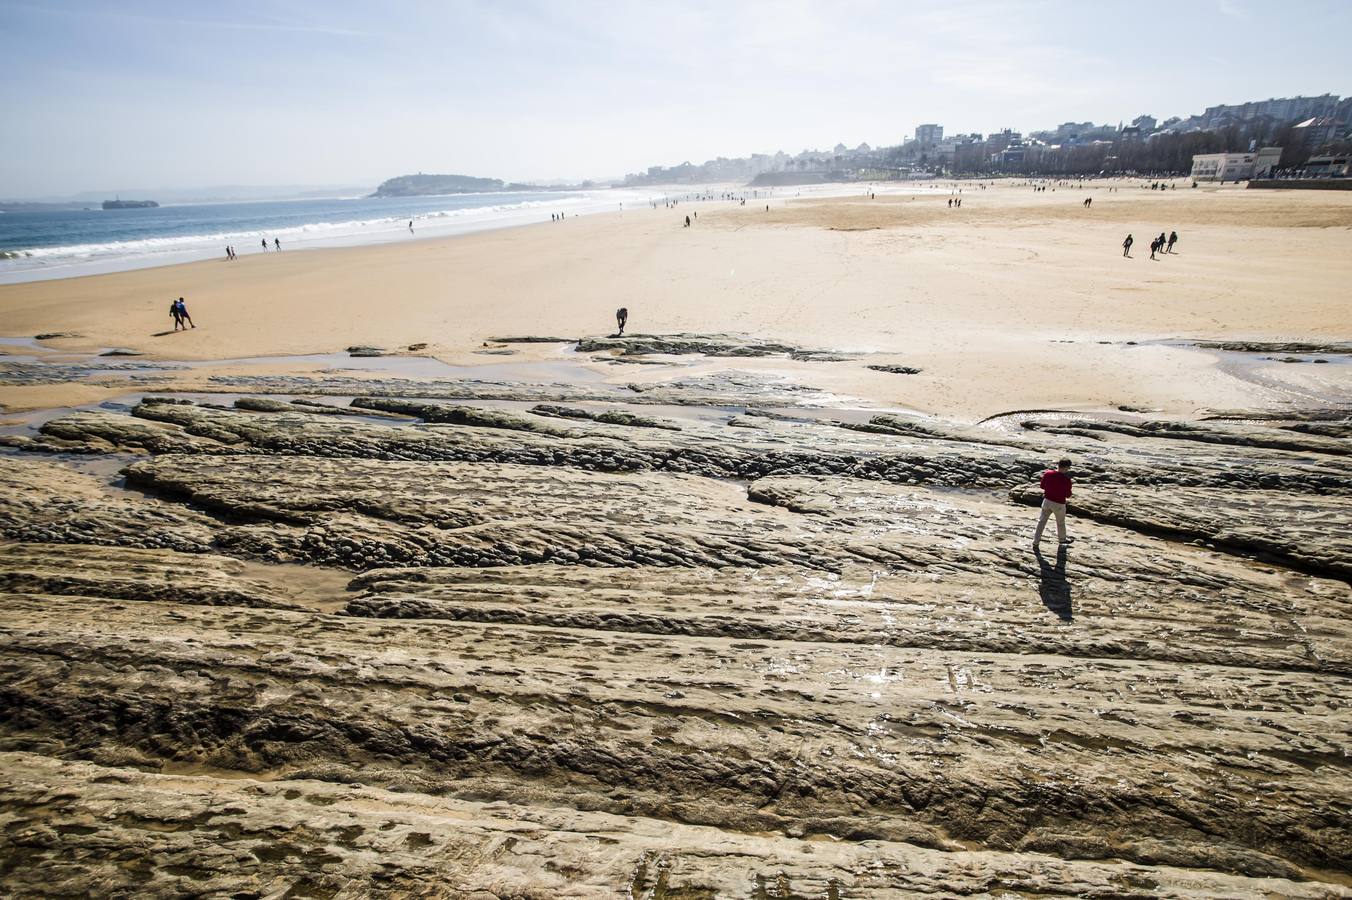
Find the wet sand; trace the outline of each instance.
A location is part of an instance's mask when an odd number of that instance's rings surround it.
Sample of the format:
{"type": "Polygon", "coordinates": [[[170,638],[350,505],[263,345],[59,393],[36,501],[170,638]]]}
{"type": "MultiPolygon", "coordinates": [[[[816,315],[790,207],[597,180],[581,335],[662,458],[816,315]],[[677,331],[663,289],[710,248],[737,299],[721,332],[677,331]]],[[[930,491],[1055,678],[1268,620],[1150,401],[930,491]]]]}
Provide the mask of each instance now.
{"type": "MultiPolygon", "coordinates": [[[[1273,398],[1216,367],[1216,356],[1182,346],[1192,340],[1339,341],[1352,337],[1352,198],[1341,192],[1289,192],[1207,188],[1154,192],[1121,182],[1120,188],[1034,192],[1021,186],[963,187],[964,207],[948,210],[945,195],[879,194],[877,201],[861,197],[771,201],[771,209],[716,202],[687,204],[675,210],[647,208],[463,237],[386,246],[286,253],[0,288],[0,331],[13,336],[70,331],[83,336],[47,342],[48,346],[85,351],[121,346],[169,361],[326,353],[361,344],[390,349],[427,344],[419,351],[458,364],[484,363],[483,342],[504,333],[575,337],[605,333],[618,306],[629,307],[633,332],[738,332],[809,347],[877,354],[871,362],[919,367],[921,375],[904,381],[858,367],[829,370],[822,377],[840,392],[970,422],[1010,409],[1143,407],[1187,417],[1207,407],[1262,406],[1273,398]],[[199,329],[169,335],[168,300],[185,295],[199,329]],[[1152,233],[1179,231],[1176,253],[1151,262],[1147,246],[1152,233]],[[1119,244],[1128,230],[1138,238],[1133,260],[1122,259],[1119,244]],[[700,212],[694,228],[680,228],[682,216],[700,212]]],[[[18,409],[44,401],[0,387],[0,403],[18,409]]],[[[517,359],[546,351],[518,344],[517,359]]]]}

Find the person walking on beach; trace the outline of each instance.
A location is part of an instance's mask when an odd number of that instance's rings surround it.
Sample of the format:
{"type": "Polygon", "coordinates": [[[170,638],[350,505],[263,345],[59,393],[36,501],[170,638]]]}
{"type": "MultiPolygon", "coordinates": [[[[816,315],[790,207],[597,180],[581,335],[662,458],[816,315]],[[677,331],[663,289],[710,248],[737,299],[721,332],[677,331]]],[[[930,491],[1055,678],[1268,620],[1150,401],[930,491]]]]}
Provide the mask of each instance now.
{"type": "Polygon", "coordinates": [[[1158,237],[1152,240],[1150,247],[1150,260],[1156,260],[1156,254],[1160,246],[1160,241],[1158,237]]]}
{"type": "Polygon", "coordinates": [[[1177,231],[1171,231],[1168,238],[1166,252],[1172,254],[1174,246],[1178,239],[1177,231]]]}
{"type": "Polygon", "coordinates": [[[267,252],[268,248],[267,241],[264,237],[261,242],[263,252],[267,252]]]}
{"type": "Polygon", "coordinates": [[[170,310],[170,315],[174,322],[174,331],[176,332],[184,327],[182,317],[179,311],[178,303],[175,301],[171,301],[170,310]]]}
{"type": "Polygon", "coordinates": [[[414,233],[414,231],[413,220],[409,220],[408,227],[410,233],[414,233]]]}
{"type": "Polygon", "coordinates": [[[190,326],[195,329],[195,325],[192,320],[185,305],[184,298],[180,297],[176,303],[177,310],[181,320],[186,322],[190,326]]]}
{"type": "Polygon", "coordinates": [[[275,250],[279,252],[281,248],[280,247],[280,240],[275,237],[274,242],[275,250]]]}
{"type": "Polygon", "coordinates": [[[616,316],[618,328],[618,336],[622,336],[627,323],[628,313],[627,308],[621,307],[616,312],[616,316]]]}
{"type": "Polygon", "coordinates": [[[1072,493],[1072,480],[1069,474],[1071,462],[1067,457],[1058,460],[1057,469],[1047,469],[1040,478],[1040,486],[1044,494],[1039,520],[1034,533],[1033,542],[1034,552],[1038,552],[1045,525],[1050,516],[1055,515],[1058,533],[1058,541],[1061,546],[1071,542],[1066,533],[1065,518],[1067,502],[1072,493]]]}
{"type": "Polygon", "coordinates": [[[690,227],[691,223],[691,218],[687,214],[684,221],[684,227],[690,227]]]}
{"type": "Polygon", "coordinates": [[[1134,242],[1134,237],[1129,233],[1123,243],[1123,256],[1129,258],[1130,256],[1130,251],[1131,247],[1134,242]]]}

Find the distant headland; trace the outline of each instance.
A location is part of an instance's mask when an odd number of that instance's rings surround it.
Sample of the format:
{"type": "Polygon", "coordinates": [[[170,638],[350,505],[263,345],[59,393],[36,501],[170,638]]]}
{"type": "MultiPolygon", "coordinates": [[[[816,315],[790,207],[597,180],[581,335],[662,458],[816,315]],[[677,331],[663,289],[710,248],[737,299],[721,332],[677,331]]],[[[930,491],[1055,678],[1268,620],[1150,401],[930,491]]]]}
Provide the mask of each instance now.
{"type": "Polygon", "coordinates": [[[538,191],[551,189],[533,185],[516,183],[506,183],[498,179],[448,174],[427,174],[419,173],[415,175],[404,175],[389,179],[380,184],[371,197],[386,198],[468,193],[521,191],[538,191]]]}
{"type": "Polygon", "coordinates": [[[151,200],[128,200],[124,201],[119,198],[114,200],[106,200],[101,203],[104,210],[128,209],[153,208],[159,208],[158,202],[151,200]]]}

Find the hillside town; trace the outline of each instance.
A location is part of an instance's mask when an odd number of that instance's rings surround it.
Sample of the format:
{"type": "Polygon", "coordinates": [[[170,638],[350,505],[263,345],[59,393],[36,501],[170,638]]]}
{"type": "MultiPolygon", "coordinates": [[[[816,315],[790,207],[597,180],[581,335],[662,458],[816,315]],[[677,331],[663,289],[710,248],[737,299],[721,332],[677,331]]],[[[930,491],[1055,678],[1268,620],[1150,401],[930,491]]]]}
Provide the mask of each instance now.
{"type": "Polygon", "coordinates": [[[1024,133],[1006,126],[992,133],[947,133],[941,123],[918,124],[909,138],[896,145],[873,147],[865,142],[851,148],[840,142],[828,150],[804,150],[793,156],[783,151],[669,166],[655,166],[625,177],[624,186],[741,181],[767,186],[834,181],[881,180],[964,175],[1068,175],[1129,174],[1189,175],[1198,180],[1239,180],[1274,177],[1345,178],[1352,141],[1352,98],[1326,94],[1212,106],[1197,115],[1159,120],[1147,113],[1116,125],[1069,121],[1054,128],[1024,133]]]}

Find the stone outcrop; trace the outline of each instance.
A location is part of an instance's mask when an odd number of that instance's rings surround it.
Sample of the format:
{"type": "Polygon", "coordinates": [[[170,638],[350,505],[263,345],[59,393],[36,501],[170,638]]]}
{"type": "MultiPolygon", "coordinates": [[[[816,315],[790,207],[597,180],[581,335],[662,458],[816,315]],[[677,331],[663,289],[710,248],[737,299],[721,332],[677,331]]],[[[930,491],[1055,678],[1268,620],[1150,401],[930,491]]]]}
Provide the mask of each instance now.
{"type": "Polygon", "coordinates": [[[1029,417],[1048,428],[978,427],[887,414],[834,422],[811,387],[730,371],[659,384],[464,382],[264,376],[281,396],[356,396],[352,406],[268,396],[230,397],[233,408],[172,397],[122,410],[73,411],[13,438],[0,466],[0,883],[9,896],[114,896],[779,897],[1037,896],[1348,897],[1352,854],[1347,698],[1352,683],[1352,471],[1343,433],[1270,424],[1029,417]],[[1036,476],[1062,454],[1076,460],[1071,546],[1031,551],[1036,476]]]}
{"type": "MultiPolygon", "coordinates": [[[[1202,488],[1173,488],[1163,497],[1158,490],[1113,485],[1080,492],[1069,506],[1071,514],[1135,530],[1187,540],[1200,541],[1235,552],[1246,553],[1302,570],[1352,581],[1352,499],[1345,495],[1292,497],[1272,491],[1229,492],[1202,488]]],[[[1041,504],[1041,492],[1034,486],[1024,486],[1011,491],[1012,500],[1030,505],[1041,504]]]]}
{"type": "Polygon", "coordinates": [[[744,335],[714,334],[631,334],[581,338],[577,344],[577,351],[584,353],[610,352],[625,355],[641,355],[654,354],[681,355],[696,354],[713,357],[750,357],[781,356],[804,361],[838,361],[853,358],[849,355],[820,350],[811,350],[784,343],[763,341],[744,335]]]}

